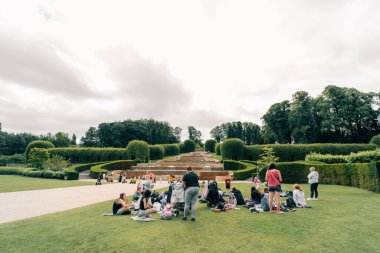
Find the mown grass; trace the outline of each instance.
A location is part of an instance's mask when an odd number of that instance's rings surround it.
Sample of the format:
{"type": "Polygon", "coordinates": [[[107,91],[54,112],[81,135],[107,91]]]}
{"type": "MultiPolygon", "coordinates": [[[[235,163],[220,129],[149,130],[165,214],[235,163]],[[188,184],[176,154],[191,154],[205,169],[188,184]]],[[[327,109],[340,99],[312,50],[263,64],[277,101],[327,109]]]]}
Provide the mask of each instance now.
{"type": "MultiPolygon", "coordinates": [[[[246,209],[230,211],[223,213],[215,213],[210,211],[205,204],[198,205],[198,217],[196,222],[186,221],[181,221],[177,218],[168,221],[160,220],[143,223],[132,221],[129,216],[109,217],[102,217],[101,213],[111,211],[112,200],[106,202],[72,210],[20,221],[0,225],[0,252],[379,252],[380,244],[379,239],[380,195],[360,189],[340,186],[320,185],[320,200],[309,203],[314,207],[310,209],[299,209],[295,212],[281,215],[266,213],[251,213],[246,209]]],[[[244,196],[248,196],[249,184],[234,185],[242,190],[244,196]]]]}
{"type": "Polygon", "coordinates": [[[22,176],[18,175],[0,175],[0,192],[7,192],[24,191],[28,190],[47,189],[65,187],[79,186],[86,185],[95,184],[93,183],[87,182],[73,181],[69,181],[54,179],[35,178],[22,176]]]}

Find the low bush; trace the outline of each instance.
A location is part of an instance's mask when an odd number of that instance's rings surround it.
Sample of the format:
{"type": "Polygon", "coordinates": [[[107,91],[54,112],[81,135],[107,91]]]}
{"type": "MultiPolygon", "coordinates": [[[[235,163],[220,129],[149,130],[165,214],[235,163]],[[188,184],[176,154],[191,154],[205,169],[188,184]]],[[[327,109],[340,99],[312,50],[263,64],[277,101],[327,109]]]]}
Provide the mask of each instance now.
{"type": "Polygon", "coordinates": [[[128,159],[133,160],[137,158],[141,160],[141,161],[148,162],[149,160],[149,145],[144,141],[134,140],[129,142],[127,147],[128,159]]]}
{"type": "Polygon", "coordinates": [[[314,153],[313,153],[306,155],[305,160],[306,161],[316,162],[315,161],[326,163],[328,164],[339,163],[347,163],[347,156],[343,155],[335,155],[325,154],[325,155],[314,153]]]}
{"type": "Polygon", "coordinates": [[[45,178],[56,179],[64,179],[65,172],[56,172],[49,170],[31,170],[29,171],[22,171],[20,174],[24,176],[33,177],[45,178]]]}
{"type": "Polygon", "coordinates": [[[165,149],[164,149],[163,145],[149,145],[150,159],[155,160],[161,159],[163,158],[165,153],[165,149]]]}
{"type": "Polygon", "coordinates": [[[205,145],[205,151],[211,152],[215,152],[215,145],[217,144],[216,140],[212,139],[208,139],[210,140],[206,140],[205,145]]]}
{"type": "Polygon", "coordinates": [[[0,175],[21,175],[23,171],[28,171],[32,170],[30,168],[18,167],[0,167],[0,175]]]}
{"type": "Polygon", "coordinates": [[[194,141],[189,139],[187,140],[186,140],[182,143],[180,145],[180,151],[181,153],[185,153],[194,152],[195,150],[195,146],[196,146],[194,141]]]}
{"type": "Polygon", "coordinates": [[[99,164],[97,165],[91,166],[90,171],[90,176],[93,178],[97,178],[100,172],[101,173],[106,173],[111,170],[131,170],[132,166],[136,165],[135,161],[131,160],[122,160],[120,161],[114,161],[106,163],[99,164]]]}
{"type": "Polygon", "coordinates": [[[48,150],[51,155],[58,155],[63,157],[68,160],[72,163],[90,163],[106,161],[119,160],[124,160],[128,159],[128,154],[126,148],[85,148],[72,147],[68,148],[52,148],[48,150]]]}
{"type": "Polygon", "coordinates": [[[86,170],[90,170],[90,169],[92,166],[104,163],[105,162],[100,162],[96,163],[82,164],[69,167],[64,170],[64,174],[66,179],[69,180],[78,180],[79,178],[79,173],[86,170]]]}
{"type": "Polygon", "coordinates": [[[163,146],[165,151],[164,156],[169,156],[176,155],[180,154],[180,149],[179,144],[164,144],[161,146],[163,146]]]}
{"type": "Polygon", "coordinates": [[[243,159],[244,149],[244,143],[241,139],[235,138],[231,138],[233,139],[228,139],[224,140],[221,146],[221,154],[223,159],[226,159],[239,160],[243,159]]]}
{"type": "Polygon", "coordinates": [[[0,155],[0,166],[7,166],[9,164],[18,164],[25,163],[25,155],[21,154],[13,154],[15,155],[10,155],[8,156],[4,155],[0,155]]]}

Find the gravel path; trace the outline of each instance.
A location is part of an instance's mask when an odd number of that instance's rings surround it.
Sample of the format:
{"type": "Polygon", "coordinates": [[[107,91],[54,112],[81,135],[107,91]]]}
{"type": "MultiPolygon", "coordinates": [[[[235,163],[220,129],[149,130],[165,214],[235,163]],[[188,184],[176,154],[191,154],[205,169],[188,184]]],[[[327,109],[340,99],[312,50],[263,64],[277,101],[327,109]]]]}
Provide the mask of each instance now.
{"type": "MultiPolygon", "coordinates": [[[[117,198],[121,192],[125,192],[128,195],[133,195],[136,189],[136,184],[109,183],[98,186],[94,185],[51,189],[25,191],[4,193],[0,193],[0,224],[4,223],[38,216],[67,210],[105,201],[117,198]],[[57,206],[57,199],[61,200],[57,206]]],[[[156,183],[155,189],[168,186],[167,182],[156,183]]]]}

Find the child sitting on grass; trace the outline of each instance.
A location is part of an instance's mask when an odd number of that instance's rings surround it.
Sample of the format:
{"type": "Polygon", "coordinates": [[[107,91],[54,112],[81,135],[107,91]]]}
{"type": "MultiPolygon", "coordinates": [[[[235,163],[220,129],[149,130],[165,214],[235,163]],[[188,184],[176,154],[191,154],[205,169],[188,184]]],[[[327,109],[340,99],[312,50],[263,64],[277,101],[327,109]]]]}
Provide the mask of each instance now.
{"type": "Polygon", "coordinates": [[[293,192],[293,199],[296,204],[297,208],[298,207],[304,208],[309,207],[306,202],[304,192],[300,187],[298,184],[294,184],[293,187],[294,191],[293,192]]]}

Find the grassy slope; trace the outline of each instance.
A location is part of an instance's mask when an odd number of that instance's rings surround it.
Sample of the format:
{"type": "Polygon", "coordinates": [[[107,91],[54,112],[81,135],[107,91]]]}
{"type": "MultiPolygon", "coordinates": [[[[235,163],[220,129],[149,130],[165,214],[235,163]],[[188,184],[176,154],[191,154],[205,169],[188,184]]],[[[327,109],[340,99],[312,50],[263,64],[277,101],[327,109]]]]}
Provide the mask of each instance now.
{"type": "Polygon", "coordinates": [[[0,175],[0,192],[10,192],[30,190],[55,188],[66,187],[94,184],[89,182],[69,181],[60,180],[56,179],[49,179],[37,178],[27,177],[16,175],[0,175]]]}
{"type": "MultiPolygon", "coordinates": [[[[378,252],[380,245],[378,238],[380,214],[377,210],[380,205],[380,195],[359,189],[346,187],[320,185],[320,200],[309,203],[314,207],[310,209],[299,209],[295,212],[281,215],[265,213],[253,214],[244,208],[224,213],[213,213],[203,204],[198,206],[198,218],[195,223],[179,221],[177,217],[169,221],[158,220],[153,222],[141,223],[130,220],[129,216],[115,217],[102,217],[100,214],[111,210],[112,201],[106,202],[72,210],[31,219],[0,225],[0,252],[160,252],[311,252],[378,252]]],[[[242,184],[237,187],[243,190],[243,195],[248,196],[249,184],[242,184]]]]}

